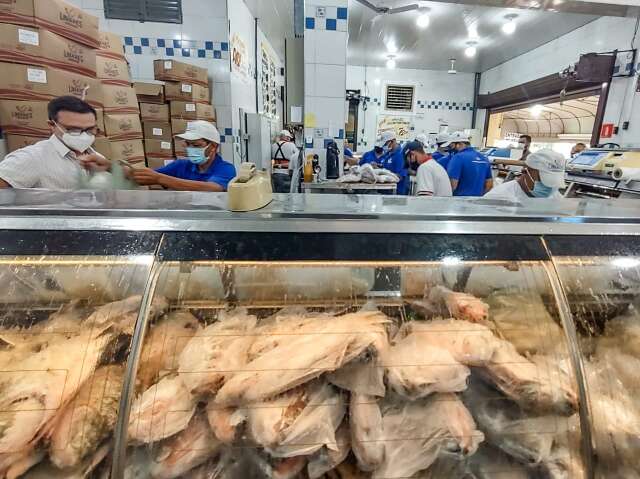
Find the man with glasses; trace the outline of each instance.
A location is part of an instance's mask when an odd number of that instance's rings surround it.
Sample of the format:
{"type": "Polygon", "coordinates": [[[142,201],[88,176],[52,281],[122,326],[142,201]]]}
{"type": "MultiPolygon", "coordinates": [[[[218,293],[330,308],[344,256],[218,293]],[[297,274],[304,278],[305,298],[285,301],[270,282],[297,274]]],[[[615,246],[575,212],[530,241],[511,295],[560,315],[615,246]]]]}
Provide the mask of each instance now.
{"type": "Polygon", "coordinates": [[[83,170],[100,171],[109,171],[111,163],[92,148],[97,132],[97,117],[95,109],[85,102],[73,96],[63,96],[52,100],[48,106],[49,126],[52,134],[50,138],[10,153],[0,163],[0,188],[33,188],[67,190],[77,189],[83,170]]]}

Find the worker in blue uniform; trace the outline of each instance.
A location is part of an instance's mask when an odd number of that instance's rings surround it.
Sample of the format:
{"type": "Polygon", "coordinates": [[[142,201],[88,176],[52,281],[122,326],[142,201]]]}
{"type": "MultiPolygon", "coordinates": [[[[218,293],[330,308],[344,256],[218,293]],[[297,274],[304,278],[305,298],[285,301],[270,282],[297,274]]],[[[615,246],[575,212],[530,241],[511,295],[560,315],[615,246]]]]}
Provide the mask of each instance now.
{"type": "Polygon", "coordinates": [[[384,155],[383,147],[375,146],[373,150],[366,152],[362,157],[359,163],[360,166],[367,164],[372,164],[372,166],[376,167],[380,165],[382,161],[382,158],[384,155]]]}
{"type": "Polygon", "coordinates": [[[482,196],[493,187],[493,181],[490,161],[483,155],[471,147],[469,136],[462,132],[455,132],[450,139],[450,143],[456,152],[450,161],[447,170],[451,183],[454,196],[482,196]]]}
{"type": "Polygon", "coordinates": [[[395,132],[383,132],[376,145],[383,148],[384,154],[381,162],[381,166],[397,175],[400,179],[397,188],[397,195],[408,195],[409,175],[408,166],[403,155],[403,149],[397,140],[395,132]]]}
{"type": "Polygon", "coordinates": [[[451,147],[451,135],[447,133],[441,133],[436,136],[436,140],[437,150],[431,157],[438,162],[446,171],[454,153],[455,153],[451,147]]]}

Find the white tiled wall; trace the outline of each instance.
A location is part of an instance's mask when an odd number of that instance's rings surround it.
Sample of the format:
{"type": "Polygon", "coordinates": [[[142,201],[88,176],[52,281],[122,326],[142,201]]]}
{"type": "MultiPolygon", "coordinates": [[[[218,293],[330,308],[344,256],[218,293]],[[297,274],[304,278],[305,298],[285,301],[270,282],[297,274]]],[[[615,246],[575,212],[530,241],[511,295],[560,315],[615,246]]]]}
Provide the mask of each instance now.
{"type": "Polygon", "coordinates": [[[396,113],[385,111],[384,106],[386,88],[387,84],[415,86],[414,111],[406,115],[412,118],[415,135],[422,134],[438,133],[442,125],[447,124],[450,131],[471,128],[472,111],[467,105],[473,103],[474,85],[474,75],[466,73],[450,75],[442,71],[403,69],[390,70],[385,68],[355,66],[347,65],[346,88],[352,90],[360,90],[361,94],[370,98],[366,111],[361,107],[359,111],[358,128],[359,145],[355,148],[361,152],[371,150],[375,141],[378,120],[381,115],[396,113]],[[431,102],[443,103],[437,107],[428,108],[431,102]],[[451,105],[455,104],[450,111],[447,102],[451,105]],[[427,102],[424,108],[420,107],[423,102],[427,102]],[[462,108],[456,111],[456,107],[462,108]]]}

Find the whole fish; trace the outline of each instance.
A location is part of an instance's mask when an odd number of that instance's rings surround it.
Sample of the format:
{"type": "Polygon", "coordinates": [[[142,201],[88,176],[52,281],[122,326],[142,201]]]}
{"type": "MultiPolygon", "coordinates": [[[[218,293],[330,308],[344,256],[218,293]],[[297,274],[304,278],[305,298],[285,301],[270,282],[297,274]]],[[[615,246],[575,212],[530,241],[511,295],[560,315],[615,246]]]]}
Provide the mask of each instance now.
{"type": "Polygon", "coordinates": [[[431,289],[429,296],[429,301],[436,305],[443,306],[450,315],[455,318],[472,322],[482,322],[487,320],[489,311],[489,306],[480,299],[468,294],[460,292],[454,292],[442,286],[437,286],[431,289]]]}
{"type": "Polygon", "coordinates": [[[235,441],[239,434],[238,432],[245,419],[244,411],[233,408],[218,407],[212,400],[207,404],[207,417],[214,434],[218,440],[225,444],[230,444],[235,441]]]}
{"type": "Polygon", "coordinates": [[[352,394],[349,408],[350,416],[350,427],[352,448],[361,470],[366,471],[373,471],[381,465],[384,459],[385,450],[383,427],[383,420],[377,398],[369,396],[357,394],[352,394]]]}
{"type": "Polygon", "coordinates": [[[124,367],[120,365],[112,365],[98,368],[92,377],[85,383],[76,396],[67,406],[59,419],[51,436],[50,453],[50,461],[60,468],[69,468],[77,466],[96,450],[101,443],[111,434],[117,418],[119,402],[124,378],[124,367]]]}
{"type": "Polygon", "coordinates": [[[21,476],[25,479],[87,479],[92,473],[104,460],[110,452],[111,446],[109,443],[105,443],[96,450],[81,463],[72,468],[60,469],[55,466],[48,461],[41,462],[34,468],[28,471],[27,475],[21,476]]]}
{"type": "Polygon", "coordinates": [[[171,375],[165,377],[136,398],[132,406],[128,431],[129,439],[141,443],[155,442],[175,434],[186,428],[195,412],[197,401],[185,386],[180,375],[171,375]]]}
{"type": "Polygon", "coordinates": [[[349,427],[345,421],[336,432],[336,442],[335,447],[330,448],[325,446],[310,457],[307,466],[307,472],[310,479],[318,479],[328,472],[332,470],[345,461],[350,451],[350,436],[349,427]]]}

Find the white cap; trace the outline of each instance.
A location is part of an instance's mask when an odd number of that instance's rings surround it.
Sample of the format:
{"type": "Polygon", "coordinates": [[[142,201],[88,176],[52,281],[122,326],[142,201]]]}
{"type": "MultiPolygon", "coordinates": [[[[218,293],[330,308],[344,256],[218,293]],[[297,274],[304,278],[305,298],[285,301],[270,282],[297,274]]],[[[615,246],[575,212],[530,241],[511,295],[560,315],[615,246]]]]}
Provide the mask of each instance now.
{"type": "Polygon", "coordinates": [[[219,145],[221,142],[221,137],[219,132],[214,124],[203,120],[198,120],[196,121],[191,121],[187,123],[187,129],[185,133],[175,135],[180,138],[189,141],[193,141],[203,139],[213,142],[219,145]]]}
{"type": "Polygon", "coordinates": [[[448,139],[448,140],[441,146],[446,147],[453,143],[464,142],[470,142],[470,136],[462,131],[457,131],[450,135],[448,139]]]}
{"type": "Polygon", "coordinates": [[[397,138],[395,131],[385,131],[378,139],[375,146],[382,147],[387,143],[392,140],[396,140],[397,138]]]}
{"type": "Polygon", "coordinates": [[[280,136],[281,138],[284,137],[291,139],[295,138],[294,137],[289,131],[285,129],[280,132],[280,136]]]}
{"type": "Polygon", "coordinates": [[[446,143],[450,141],[450,137],[449,133],[441,133],[436,136],[436,142],[437,144],[441,144],[446,143]]]}
{"type": "Polygon", "coordinates": [[[548,187],[557,188],[565,187],[565,169],[566,161],[563,155],[550,149],[543,149],[529,155],[525,161],[526,165],[531,168],[538,170],[542,183],[548,187]]]}
{"type": "Polygon", "coordinates": [[[426,146],[428,142],[428,138],[426,134],[422,133],[418,135],[417,135],[415,139],[421,143],[426,146]]]}

